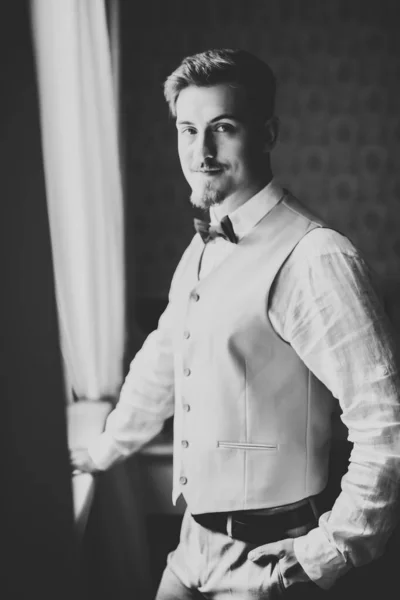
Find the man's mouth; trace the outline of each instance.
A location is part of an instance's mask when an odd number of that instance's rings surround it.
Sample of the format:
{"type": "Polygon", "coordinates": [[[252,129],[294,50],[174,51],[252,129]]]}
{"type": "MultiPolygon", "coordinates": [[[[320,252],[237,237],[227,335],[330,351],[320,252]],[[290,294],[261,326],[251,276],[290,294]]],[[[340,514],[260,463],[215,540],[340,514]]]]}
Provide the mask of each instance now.
{"type": "Polygon", "coordinates": [[[195,172],[206,174],[213,174],[218,173],[222,171],[222,168],[220,167],[216,168],[200,169],[196,169],[195,172]]]}

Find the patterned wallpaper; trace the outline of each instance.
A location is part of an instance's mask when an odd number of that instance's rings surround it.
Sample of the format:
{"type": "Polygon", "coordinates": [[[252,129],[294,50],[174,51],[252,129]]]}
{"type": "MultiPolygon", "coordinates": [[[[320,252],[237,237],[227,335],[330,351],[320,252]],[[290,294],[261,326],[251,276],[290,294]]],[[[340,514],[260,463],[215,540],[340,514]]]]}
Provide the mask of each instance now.
{"type": "Polygon", "coordinates": [[[162,92],[162,81],[178,64],[183,56],[212,47],[241,47],[255,53],[270,63],[278,77],[277,114],[281,121],[281,135],[272,157],[275,176],[318,214],[349,236],[363,251],[385,286],[392,312],[399,295],[400,259],[400,42],[396,12],[397,1],[368,0],[222,0],[147,2],[137,14],[132,1],[122,0],[122,52],[124,133],[126,142],[127,246],[130,296],[166,298],[172,272],[192,234],[193,211],[188,200],[189,189],[181,173],[177,156],[174,125],[169,116],[162,92]]]}

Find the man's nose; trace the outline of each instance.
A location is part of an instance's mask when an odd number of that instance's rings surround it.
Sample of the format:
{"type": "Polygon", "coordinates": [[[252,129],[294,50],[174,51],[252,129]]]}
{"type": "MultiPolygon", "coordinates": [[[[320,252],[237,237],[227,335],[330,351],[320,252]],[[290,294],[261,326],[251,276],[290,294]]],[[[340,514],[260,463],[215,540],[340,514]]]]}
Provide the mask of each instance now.
{"type": "Polygon", "coordinates": [[[199,134],[196,141],[196,151],[197,159],[201,161],[208,158],[215,158],[216,154],[216,145],[212,135],[210,132],[204,132],[203,134],[199,134]]]}

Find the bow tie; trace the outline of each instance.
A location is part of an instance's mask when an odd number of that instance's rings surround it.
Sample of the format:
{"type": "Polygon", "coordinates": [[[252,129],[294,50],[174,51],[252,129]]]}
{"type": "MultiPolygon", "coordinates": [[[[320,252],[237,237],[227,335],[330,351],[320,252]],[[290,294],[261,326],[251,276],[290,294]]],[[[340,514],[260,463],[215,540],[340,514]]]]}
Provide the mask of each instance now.
{"type": "Polygon", "coordinates": [[[216,225],[212,225],[209,223],[200,219],[194,218],[194,224],[195,230],[200,234],[205,244],[209,241],[219,236],[233,243],[238,243],[238,239],[234,231],[231,221],[228,216],[222,218],[220,223],[216,225]]]}

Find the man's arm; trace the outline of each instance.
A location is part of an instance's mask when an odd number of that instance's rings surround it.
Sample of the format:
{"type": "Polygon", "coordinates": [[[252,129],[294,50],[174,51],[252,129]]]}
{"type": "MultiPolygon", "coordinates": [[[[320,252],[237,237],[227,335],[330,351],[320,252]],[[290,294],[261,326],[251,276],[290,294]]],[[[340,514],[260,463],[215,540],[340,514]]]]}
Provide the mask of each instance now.
{"type": "Polygon", "coordinates": [[[320,517],[318,527],[293,542],[297,558],[310,578],[323,588],[329,588],[337,578],[353,567],[363,565],[379,557],[383,553],[387,541],[397,523],[400,486],[400,384],[390,327],[370,281],[367,267],[350,242],[335,232],[319,229],[311,232],[301,241],[284,266],[276,281],[270,306],[271,321],[279,334],[289,342],[309,369],[318,377],[339,401],[342,412],[342,419],[348,429],[348,436],[353,445],[348,470],[342,480],[342,489],[331,510],[320,517]]]}
{"type": "Polygon", "coordinates": [[[107,418],[104,432],[89,444],[89,448],[74,448],[70,450],[70,461],[73,469],[83,472],[94,472],[104,470],[130,455],[159,433],[165,420],[174,413],[174,382],[171,328],[171,313],[173,309],[170,302],[159,320],[158,328],[149,335],[141,348],[132,361],[123,385],[117,405],[107,418]]]}
{"type": "Polygon", "coordinates": [[[174,414],[174,367],[173,344],[174,313],[175,309],[174,297],[179,285],[180,273],[190,255],[191,243],[184,253],[172,279],[168,305],[159,320],[157,329],[147,337],[142,347],[131,362],[129,371],[122,387],[118,403],[107,419],[104,432],[93,441],[87,449],[73,449],[70,454],[70,459],[73,469],[92,472],[106,469],[138,450],[161,431],[164,421],[174,414]]]}

